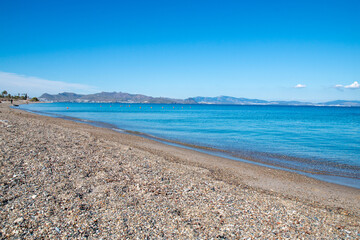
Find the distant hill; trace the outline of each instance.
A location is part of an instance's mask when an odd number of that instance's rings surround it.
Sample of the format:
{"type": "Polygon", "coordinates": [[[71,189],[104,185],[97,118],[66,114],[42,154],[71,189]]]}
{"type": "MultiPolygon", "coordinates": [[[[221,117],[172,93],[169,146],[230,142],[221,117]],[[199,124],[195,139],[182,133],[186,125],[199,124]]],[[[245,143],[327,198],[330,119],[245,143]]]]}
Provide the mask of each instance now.
{"type": "Polygon", "coordinates": [[[269,101],[256,99],[238,98],[227,96],[219,96],[217,97],[197,97],[193,98],[197,103],[210,104],[227,104],[248,105],[312,105],[314,104],[308,102],[288,101],[269,101]]]}
{"type": "Polygon", "coordinates": [[[342,100],[335,100],[337,101],[332,101],[323,103],[323,105],[328,106],[360,106],[360,101],[356,101],[342,100]]]}
{"type": "Polygon", "coordinates": [[[202,97],[198,96],[200,97],[196,97],[192,98],[198,103],[203,104],[225,104],[248,105],[270,105],[293,106],[347,106],[356,107],[360,106],[360,101],[339,100],[321,103],[302,102],[298,101],[269,101],[256,99],[238,98],[228,96],[208,97],[202,97]]]}
{"type": "Polygon", "coordinates": [[[208,97],[202,97],[198,96],[193,98],[197,103],[214,104],[263,104],[268,103],[267,101],[263,100],[254,99],[238,98],[228,96],[208,97]]]}
{"type": "Polygon", "coordinates": [[[84,95],[73,93],[64,92],[54,95],[49,94],[45,93],[38,98],[43,101],[60,102],[111,102],[134,103],[167,103],[190,104],[196,104],[196,102],[191,98],[183,100],[184,99],[176,99],[157,97],[152,97],[144,95],[138,94],[133,94],[118,92],[104,92],[92,94],[84,95]]]}
{"type": "Polygon", "coordinates": [[[321,103],[317,103],[294,101],[269,101],[256,99],[238,98],[229,96],[207,97],[202,97],[200,96],[192,98],[182,99],[177,99],[158,97],[153,97],[140,94],[132,94],[120,92],[104,92],[85,95],[66,92],[53,95],[45,93],[38,98],[43,101],[60,102],[110,102],[133,103],[148,103],[177,104],[224,104],[247,105],[274,105],[297,106],[347,106],[360,107],[360,101],[356,101],[340,100],[321,103]]]}
{"type": "Polygon", "coordinates": [[[45,93],[39,97],[41,99],[46,101],[61,102],[70,102],[75,100],[73,99],[78,99],[82,97],[83,95],[73,93],[63,92],[65,93],[60,93],[56,95],[53,95],[45,93]]]}

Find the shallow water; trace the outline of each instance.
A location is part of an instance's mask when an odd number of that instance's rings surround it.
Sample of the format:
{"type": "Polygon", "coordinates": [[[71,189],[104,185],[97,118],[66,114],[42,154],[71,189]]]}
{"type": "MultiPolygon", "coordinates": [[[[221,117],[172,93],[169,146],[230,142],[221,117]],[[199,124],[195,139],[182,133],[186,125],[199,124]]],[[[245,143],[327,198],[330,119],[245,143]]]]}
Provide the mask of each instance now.
{"type": "Polygon", "coordinates": [[[233,158],[246,159],[280,167],[317,175],[323,180],[327,175],[334,182],[360,188],[360,108],[279,106],[250,106],[228,105],[180,105],[100,103],[44,103],[38,104],[20,105],[22,109],[48,115],[61,117],[65,116],[87,120],[107,123],[116,128],[125,130],[136,131],[156,137],[194,145],[208,147],[224,151],[223,154],[233,158]]]}

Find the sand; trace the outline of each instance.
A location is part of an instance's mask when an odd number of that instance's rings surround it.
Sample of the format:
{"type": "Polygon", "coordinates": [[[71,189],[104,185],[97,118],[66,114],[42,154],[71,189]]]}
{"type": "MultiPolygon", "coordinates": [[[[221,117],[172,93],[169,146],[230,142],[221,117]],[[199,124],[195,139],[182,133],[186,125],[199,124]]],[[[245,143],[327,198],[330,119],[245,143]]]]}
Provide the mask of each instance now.
{"type": "Polygon", "coordinates": [[[360,238],[360,190],[320,181],[297,174],[213,156],[195,151],[167,145],[152,140],[66,120],[37,115],[14,109],[9,109],[9,103],[0,103],[0,238],[10,239],[21,238],[31,239],[40,238],[54,238],[67,239],[71,238],[112,239],[129,238],[194,239],[223,238],[227,239],[260,238],[344,238],[355,239],[360,238]]]}

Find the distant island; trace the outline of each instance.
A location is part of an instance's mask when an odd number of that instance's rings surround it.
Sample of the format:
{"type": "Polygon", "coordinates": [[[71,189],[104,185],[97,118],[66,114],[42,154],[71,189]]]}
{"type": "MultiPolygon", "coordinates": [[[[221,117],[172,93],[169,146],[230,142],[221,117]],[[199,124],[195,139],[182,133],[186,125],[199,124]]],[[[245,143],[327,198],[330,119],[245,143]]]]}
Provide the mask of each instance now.
{"type": "Polygon", "coordinates": [[[39,98],[41,101],[58,102],[102,102],[102,103],[106,102],[133,103],[148,103],[171,104],[224,104],[247,105],[273,105],[296,106],[337,106],[360,107],[360,101],[339,100],[320,103],[316,103],[295,101],[269,101],[257,99],[239,98],[229,96],[207,97],[200,97],[202,96],[184,99],[177,99],[161,97],[153,97],[140,94],[132,94],[120,92],[104,92],[92,94],[79,94],[67,92],[62,92],[64,93],[54,94],[54,95],[46,93],[42,94],[39,98]]]}

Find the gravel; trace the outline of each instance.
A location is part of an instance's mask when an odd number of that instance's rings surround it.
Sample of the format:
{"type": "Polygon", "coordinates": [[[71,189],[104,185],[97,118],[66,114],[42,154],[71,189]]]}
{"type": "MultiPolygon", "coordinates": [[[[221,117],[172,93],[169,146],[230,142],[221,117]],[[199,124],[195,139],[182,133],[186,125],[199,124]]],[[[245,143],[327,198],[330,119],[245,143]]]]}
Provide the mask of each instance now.
{"type": "Polygon", "coordinates": [[[55,123],[24,116],[5,107],[1,107],[0,118],[0,239],[88,239],[236,239],[267,239],[296,238],[356,239],[360,239],[360,226],[359,216],[325,207],[312,206],[301,201],[286,198],[279,194],[271,194],[243,185],[233,184],[214,178],[208,169],[170,161],[160,154],[155,154],[124,144],[97,137],[82,129],[68,128],[55,123]]]}

